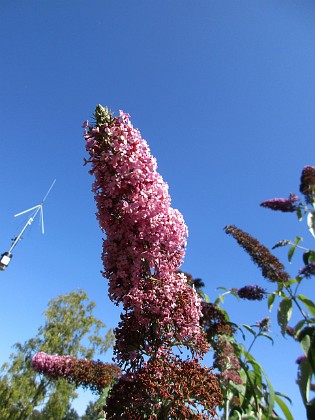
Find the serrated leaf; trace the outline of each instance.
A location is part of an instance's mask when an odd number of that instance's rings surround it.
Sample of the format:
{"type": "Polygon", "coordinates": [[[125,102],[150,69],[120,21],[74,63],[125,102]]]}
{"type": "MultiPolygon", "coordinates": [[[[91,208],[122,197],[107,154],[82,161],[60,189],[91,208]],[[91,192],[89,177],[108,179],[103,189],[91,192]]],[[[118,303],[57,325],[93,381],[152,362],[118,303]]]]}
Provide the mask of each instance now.
{"type": "Polygon", "coordinates": [[[268,308],[269,312],[271,312],[273,305],[276,295],[277,294],[273,293],[269,295],[268,300],[268,308]]]}
{"type": "Polygon", "coordinates": [[[300,301],[304,302],[303,303],[307,308],[310,313],[314,316],[315,316],[315,305],[310,299],[303,295],[298,295],[297,297],[300,301]]]}
{"type": "Polygon", "coordinates": [[[287,326],[292,314],[292,300],[289,298],[284,298],[280,303],[279,305],[277,317],[279,326],[281,327],[281,332],[284,337],[286,330],[287,326]]]}
{"type": "Polygon", "coordinates": [[[315,212],[309,212],[307,218],[307,225],[311,234],[315,239],[315,233],[314,229],[315,225],[315,212]]]}
{"type": "Polygon", "coordinates": [[[285,416],[286,420],[294,420],[294,419],[287,405],[280,397],[281,396],[275,395],[275,400],[278,405],[282,411],[285,416]]]}

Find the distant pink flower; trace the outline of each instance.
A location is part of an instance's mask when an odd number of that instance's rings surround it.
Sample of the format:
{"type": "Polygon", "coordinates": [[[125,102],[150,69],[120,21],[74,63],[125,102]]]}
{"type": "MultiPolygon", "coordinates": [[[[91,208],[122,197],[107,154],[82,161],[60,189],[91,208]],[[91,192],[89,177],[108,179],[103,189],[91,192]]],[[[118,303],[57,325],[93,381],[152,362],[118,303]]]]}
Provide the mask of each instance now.
{"type": "Polygon", "coordinates": [[[71,356],[66,356],[50,355],[43,352],[39,352],[32,358],[32,366],[34,370],[46,376],[51,379],[63,378],[73,385],[85,387],[97,392],[100,393],[115,380],[119,378],[121,371],[116,365],[87,359],[77,359],[71,356]]]}
{"type": "Polygon", "coordinates": [[[299,199],[299,197],[293,194],[290,194],[288,199],[282,198],[276,198],[270,199],[265,201],[260,204],[263,207],[269,208],[273,210],[285,212],[295,212],[297,208],[296,204],[295,204],[299,199]]]}

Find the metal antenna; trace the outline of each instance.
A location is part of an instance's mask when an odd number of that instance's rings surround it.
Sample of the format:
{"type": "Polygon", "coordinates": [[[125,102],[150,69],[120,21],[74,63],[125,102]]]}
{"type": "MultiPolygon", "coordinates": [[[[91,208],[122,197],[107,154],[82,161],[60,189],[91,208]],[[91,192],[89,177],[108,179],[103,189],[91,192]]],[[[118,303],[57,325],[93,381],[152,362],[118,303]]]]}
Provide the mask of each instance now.
{"type": "Polygon", "coordinates": [[[14,248],[17,244],[18,243],[27,227],[31,225],[39,211],[41,212],[42,232],[44,235],[44,229],[43,208],[43,204],[54,185],[56,181],[56,179],[55,179],[40,204],[31,208],[21,212],[15,215],[14,217],[17,217],[21,215],[29,212],[33,210],[34,210],[34,212],[30,217],[21,231],[18,236],[14,239],[10,249],[9,252],[10,254],[14,248]]]}

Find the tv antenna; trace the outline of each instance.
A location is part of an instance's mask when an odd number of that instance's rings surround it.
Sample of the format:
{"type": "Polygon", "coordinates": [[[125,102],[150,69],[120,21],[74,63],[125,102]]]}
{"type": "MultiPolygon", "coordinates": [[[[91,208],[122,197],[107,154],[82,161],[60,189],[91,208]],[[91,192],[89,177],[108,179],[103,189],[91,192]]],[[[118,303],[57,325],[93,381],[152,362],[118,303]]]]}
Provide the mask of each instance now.
{"type": "Polygon", "coordinates": [[[43,205],[55,183],[57,179],[55,179],[48,190],[40,204],[14,215],[15,218],[26,213],[32,212],[29,218],[24,226],[20,232],[16,237],[12,239],[12,243],[9,251],[5,252],[1,255],[0,262],[0,270],[5,270],[10,262],[12,258],[12,252],[13,250],[22,238],[23,233],[25,232],[28,227],[32,224],[36,217],[38,213],[40,213],[41,221],[41,226],[42,234],[44,234],[44,224],[43,209],[43,205]]]}

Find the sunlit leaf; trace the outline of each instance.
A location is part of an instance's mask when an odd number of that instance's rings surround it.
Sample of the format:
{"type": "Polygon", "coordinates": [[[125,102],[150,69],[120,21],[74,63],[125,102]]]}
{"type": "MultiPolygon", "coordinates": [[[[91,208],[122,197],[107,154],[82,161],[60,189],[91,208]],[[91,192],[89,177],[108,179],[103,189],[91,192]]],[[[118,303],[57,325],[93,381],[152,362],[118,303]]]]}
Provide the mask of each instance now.
{"type": "Polygon", "coordinates": [[[273,293],[269,295],[268,300],[268,308],[269,312],[271,312],[273,305],[276,295],[277,294],[273,293]]]}
{"type": "Polygon", "coordinates": [[[249,326],[245,324],[241,324],[242,328],[243,327],[248,331],[255,336],[256,334],[254,330],[249,326]]]}
{"type": "Polygon", "coordinates": [[[315,305],[310,299],[303,295],[298,295],[297,297],[300,301],[304,302],[303,303],[307,308],[310,313],[314,316],[315,316],[315,305]]]}
{"type": "Polygon", "coordinates": [[[303,238],[299,236],[297,236],[294,241],[294,242],[297,246],[302,240],[303,242],[303,238]]]}
{"type": "Polygon", "coordinates": [[[292,314],[292,300],[289,298],[284,298],[280,303],[279,305],[277,317],[278,323],[281,328],[281,331],[282,335],[285,335],[286,329],[287,326],[292,314]]]}
{"type": "Polygon", "coordinates": [[[280,397],[281,396],[275,395],[275,400],[278,405],[282,411],[285,416],[286,420],[294,420],[294,419],[287,405],[280,397]]]}
{"type": "Polygon", "coordinates": [[[297,218],[298,216],[299,221],[301,221],[303,216],[302,210],[299,206],[296,210],[297,218]]]}
{"type": "Polygon", "coordinates": [[[291,262],[293,256],[296,249],[296,246],[295,245],[291,247],[288,252],[288,261],[291,262]]]}
{"type": "Polygon", "coordinates": [[[295,336],[298,336],[300,332],[302,327],[305,325],[306,321],[307,320],[303,319],[302,320],[298,322],[294,328],[295,334],[295,336]]]}
{"type": "Polygon", "coordinates": [[[310,212],[307,217],[307,225],[311,234],[315,239],[315,233],[314,229],[315,225],[314,226],[315,220],[315,212],[310,212]]]}
{"type": "Polygon", "coordinates": [[[311,340],[310,336],[306,334],[301,340],[300,343],[305,354],[307,356],[309,352],[311,344],[311,340]]]}

